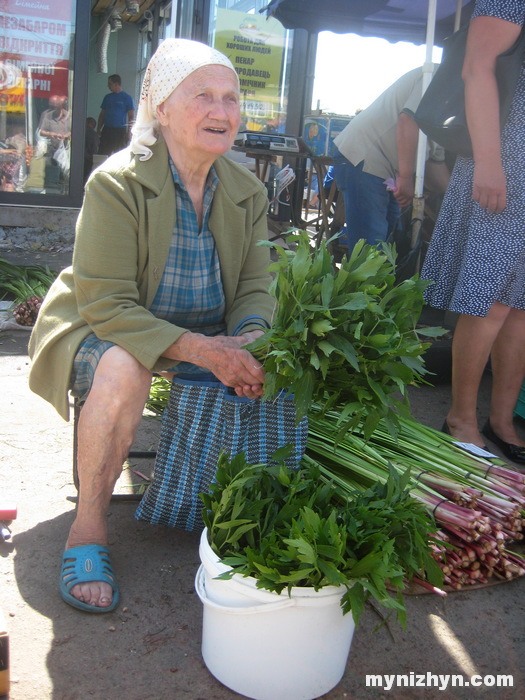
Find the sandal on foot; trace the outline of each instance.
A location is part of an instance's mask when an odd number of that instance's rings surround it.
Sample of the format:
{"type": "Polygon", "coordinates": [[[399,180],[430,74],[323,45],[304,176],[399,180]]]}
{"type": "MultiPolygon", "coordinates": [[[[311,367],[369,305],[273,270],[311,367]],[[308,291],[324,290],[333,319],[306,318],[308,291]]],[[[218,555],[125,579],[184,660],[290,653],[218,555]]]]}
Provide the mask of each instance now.
{"type": "MultiPolygon", "coordinates": [[[[440,431],[452,437],[454,437],[451,432],[447,421],[446,418],[440,431]]],[[[486,451],[488,449],[487,445],[483,445],[479,448],[486,451]]],[[[478,448],[479,446],[474,445],[478,448]]]]}
{"type": "Polygon", "coordinates": [[[506,442],[495,433],[488,418],[482,430],[482,432],[488,439],[499,447],[507,458],[521,464],[525,464],[525,447],[506,442]]]}
{"type": "Polygon", "coordinates": [[[105,613],[113,611],[119,603],[119,591],[109,558],[109,551],[107,547],[98,545],[81,545],[64,551],[62,559],[62,565],[59,585],[62,599],[67,603],[77,609],[93,613],[105,613]],[[76,584],[100,581],[108,583],[112,587],[113,597],[111,605],[107,607],[93,606],[76,598],[71,594],[71,590],[76,584]]]}

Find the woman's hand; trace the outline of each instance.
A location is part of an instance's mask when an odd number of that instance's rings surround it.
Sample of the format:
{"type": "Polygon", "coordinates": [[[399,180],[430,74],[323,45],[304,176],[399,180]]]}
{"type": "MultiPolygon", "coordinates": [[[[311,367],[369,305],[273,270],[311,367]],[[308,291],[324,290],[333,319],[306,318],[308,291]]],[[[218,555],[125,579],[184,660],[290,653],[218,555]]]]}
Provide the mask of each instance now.
{"type": "Polygon", "coordinates": [[[481,207],[491,213],[499,213],[503,211],[506,205],[506,181],[501,162],[497,165],[493,164],[489,165],[480,164],[476,163],[474,169],[473,185],[472,194],[474,201],[478,202],[481,207]]]}
{"type": "Polygon", "coordinates": [[[263,392],[264,372],[261,365],[243,346],[248,344],[261,335],[263,331],[253,331],[240,336],[215,336],[211,337],[187,331],[163,355],[175,360],[190,362],[206,369],[213,373],[221,383],[234,389],[237,396],[244,396],[248,398],[259,398],[263,392]]]}

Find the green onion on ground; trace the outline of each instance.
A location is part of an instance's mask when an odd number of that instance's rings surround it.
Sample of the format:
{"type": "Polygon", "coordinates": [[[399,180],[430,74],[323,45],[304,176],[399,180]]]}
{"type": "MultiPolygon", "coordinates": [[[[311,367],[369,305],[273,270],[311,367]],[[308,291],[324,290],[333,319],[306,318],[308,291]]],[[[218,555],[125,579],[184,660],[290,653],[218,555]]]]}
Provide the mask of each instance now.
{"type": "Polygon", "coordinates": [[[324,479],[335,484],[342,498],[377,481],[384,482],[391,467],[403,474],[408,467],[411,475],[408,486],[412,495],[432,513],[439,528],[435,539],[444,541],[448,546],[430,545],[434,556],[443,571],[445,583],[456,590],[472,584],[486,583],[491,577],[507,579],[525,574],[525,558],[510,549],[512,543],[523,540],[525,497],[525,475],[511,468],[500,460],[488,460],[469,453],[455,445],[451,437],[420,424],[412,418],[400,416],[397,440],[393,439],[386,427],[380,424],[369,439],[365,441],[363,431],[348,433],[335,445],[333,437],[338,431],[338,423],[342,420],[336,412],[323,413],[314,406],[309,415],[309,434],[305,459],[308,464],[317,464],[324,479]]]}
{"type": "Polygon", "coordinates": [[[14,304],[18,304],[32,297],[44,297],[57,275],[55,271],[50,270],[48,266],[33,265],[29,266],[23,265],[18,265],[11,263],[0,256],[0,299],[7,298],[13,300],[14,304]]]}
{"type": "Polygon", "coordinates": [[[161,376],[154,376],[152,380],[150,391],[145,407],[157,416],[161,416],[168,403],[171,387],[171,381],[161,376]]]}

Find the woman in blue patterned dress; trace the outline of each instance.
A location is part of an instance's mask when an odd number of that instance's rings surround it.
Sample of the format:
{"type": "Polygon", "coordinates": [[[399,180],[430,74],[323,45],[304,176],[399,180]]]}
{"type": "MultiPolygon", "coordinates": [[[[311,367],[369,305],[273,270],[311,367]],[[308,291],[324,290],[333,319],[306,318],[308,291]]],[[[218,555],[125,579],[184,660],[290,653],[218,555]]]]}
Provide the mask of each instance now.
{"type": "Polygon", "coordinates": [[[525,463],[525,443],[517,434],[513,421],[513,413],[525,373],[525,175],[523,171],[525,152],[525,72],[523,68],[515,93],[510,115],[500,137],[498,90],[495,74],[496,57],[515,43],[525,19],[525,0],[478,0],[470,24],[463,73],[468,124],[473,146],[473,158],[458,157],[422,271],[422,277],[434,281],[427,291],[427,304],[459,313],[452,346],[452,403],[443,428],[461,441],[483,446],[484,440],[479,430],[476,413],[479,384],[487,362],[490,356],[493,375],[490,415],[481,432],[501,448],[505,455],[516,462],[525,463]]]}

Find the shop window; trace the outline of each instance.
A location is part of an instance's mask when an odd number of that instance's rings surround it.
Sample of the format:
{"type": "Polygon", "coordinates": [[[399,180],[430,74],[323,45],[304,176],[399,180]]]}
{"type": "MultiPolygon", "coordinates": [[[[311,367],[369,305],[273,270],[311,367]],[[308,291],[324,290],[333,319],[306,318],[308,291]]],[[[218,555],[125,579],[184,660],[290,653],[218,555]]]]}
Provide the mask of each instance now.
{"type": "Polygon", "coordinates": [[[292,33],[284,28],[278,20],[273,19],[267,20],[265,14],[260,14],[259,10],[268,4],[267,0],[216,0],[211,2],[210,29],[210,44],[228,56],[232,62],[239,76],[241,92],[241,107],[242,117],[241,130],[286,133],[286,114],[289,86],[289,71],[292,43],[292,33]]]}
{"type": "Polygon", "coordinates": [[[176,37],[177,7],[177,2],[169,2],[164,4],[160,7],[159,14],[160,25],[159,26],[159,44],[163,39],[176,37]]]}
{"type": "Polygon", "coordinates": [[[75,0],[47,0],[43,2],[21,2],[17,0],[3,0],[0,7],[0,192],[70,195],[70,154],[72,121],[71,112],[74,68],[73,61],[76,4],[75,0]]]}

